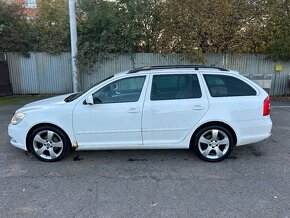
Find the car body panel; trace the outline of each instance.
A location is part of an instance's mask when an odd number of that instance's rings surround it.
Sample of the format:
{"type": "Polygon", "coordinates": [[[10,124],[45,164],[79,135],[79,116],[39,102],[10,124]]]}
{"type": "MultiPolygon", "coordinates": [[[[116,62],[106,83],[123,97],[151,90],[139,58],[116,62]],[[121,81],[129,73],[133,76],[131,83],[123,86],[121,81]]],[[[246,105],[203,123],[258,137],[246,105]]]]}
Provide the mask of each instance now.
{"type": "Polygon", "coordinates": [[[139,100],[136,102],[116,103],[100,104],[88,105],[84,104],[82,100],[78,102],[74,109],[73,116],[73,122],[75,135],[78,142],[79,149],[92,149],[97,147],[100,148],[102,147],[106,148],[110,147],[119,148],[130,148],[138,146],[141,147],[142,143],[141,124],[142,112],[144,99],[146,92],[149,79],[147,75],[143,87],[139,100]]]}
{"type": "Polygon", "coordinates": [[[16,113],[23,112],[27,115],[25,117],[19,124],[15,125],[10,124],[8,128],[9,136],[12,138],[19,138],[19,131],[22,132],[21,140],[17,140],[20,144],[16,145],[27,151],[26,144],[26,138],[29,131],[31,129],[35,126],[41,124],[51,124],[56,126],[62,129],[68,136],[72,142],[76,142],[74,134],[72,123],[72,113],[75,102],[66,103],[64,100],[68,95],[59,96],[46,99],[28,104],[21,108],[16,111],[16,113]]]}
{"type": "MultiPolygon", "coordinates": [[[[207,112],[209,103],[203,86],[201,89],[202,95],[200,98],[165,100],[152,101],[150,98],[151,92],[152,80],[154,75],[168,75],[176,73],[175,71],[161,72],[157,72],[150,75],[150,81],[147,94],[144,103],[142,123],[143,148],[149,147],[151,148],[155,145],[159,145],[159,148],[166,148],[169,144],[173,148],[185,148],[189,146],[186,138],[193,126],[198,123],[207,112]]],[[[180,70],[179,74],[197,74],[199,80],[201,79],[197,73],[190,70],[180,70]]]]}
{"type": "Polygon", "coordinates": [[[63,100],[70,95],[58,96],[28,104],[16,111],[26,113],[25,118],[17,125],[9,125],[8,130],[9,135],[12,139],[10,143],[26,151],[26,140],[29,130],[39,124],[51,124],[59,127],[67,134],[72,144],[77,144],[77,150],[131,149],[152,149],[189,148],[192,136],[198,127],[210,122],[221,122],[231,127],[235,133],[237,140],[236,146],[257,142],[269,137],[271,133],[272,123],[270,116],[263,116],[263,101],[268,95],[263,89],[251,81],[232,71],[222,72],[215,70],[173,69],[160,69],[130,74],[122,72],[88,90],[78,98],[69,103],[63,100]],[[203,97],[190,99],[154,101],[150,100],[151,87],[153,74],[197,74],[203,97]],[[145,75],[146,79],[138,102],[88,105],[83,104],[86,97],[108,84],[119,79],[141,75],[145,75]],[[257,91],[257,96],[231,97],[211,97],[204,79],[203,74],[221,74],[233,76],[247,83],[257,91]],[[131,108],[135,109],[134,113],[130,113],[131,108]]]}

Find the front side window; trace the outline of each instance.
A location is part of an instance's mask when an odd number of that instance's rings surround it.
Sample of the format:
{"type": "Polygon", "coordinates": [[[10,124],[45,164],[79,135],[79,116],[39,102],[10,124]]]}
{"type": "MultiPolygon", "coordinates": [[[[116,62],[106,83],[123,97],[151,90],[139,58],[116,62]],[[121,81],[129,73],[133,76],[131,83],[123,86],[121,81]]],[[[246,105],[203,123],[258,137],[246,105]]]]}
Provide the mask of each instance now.
{"type": "Polygon", "coordinates": [[[212,97],[223,97],[244,96],[253,96],[257,94],[255,90],[249,85],[243,81],[237,78],[231,76],[223,75],[215,75],[205,74],[204,77],[210,93],[212,97]]]}
{"type": "Polygon", "coordinates": [[[153,78],[151,92],[151,100],[168,100],[179,99],[200,98],[201,96],[201,91],[197,75],[189,74],[178,74],[174,75],[154,75],[153,78]]]}
{"type": "Polygon", "coordinates": [[[139,100],[145,80],[146,76],[140,76],[136,77],[133,77],[121,79],[113,82],[105,86],[99,90],[94,93],[93,94],[93,99],[95,104],[119,103],[132,102],[136,102],[139,100]]]}

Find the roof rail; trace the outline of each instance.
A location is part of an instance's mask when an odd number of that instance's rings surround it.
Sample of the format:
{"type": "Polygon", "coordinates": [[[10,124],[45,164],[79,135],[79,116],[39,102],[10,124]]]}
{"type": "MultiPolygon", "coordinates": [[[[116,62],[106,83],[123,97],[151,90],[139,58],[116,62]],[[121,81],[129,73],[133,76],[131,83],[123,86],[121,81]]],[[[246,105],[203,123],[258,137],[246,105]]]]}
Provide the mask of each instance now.
{"type": "Polygon", "coordinates": [[[212,66],[200,65],[167,65],[165,66],[154,66],[142,67],[131,70],[128,71],[128,74],[140,72],[138,71],[144,71],[158,69],[166,69],[183,68],[194,68],[195,70],[204,69],[216,69],[222,71],[230,71],[224,68],[212,66]]]}

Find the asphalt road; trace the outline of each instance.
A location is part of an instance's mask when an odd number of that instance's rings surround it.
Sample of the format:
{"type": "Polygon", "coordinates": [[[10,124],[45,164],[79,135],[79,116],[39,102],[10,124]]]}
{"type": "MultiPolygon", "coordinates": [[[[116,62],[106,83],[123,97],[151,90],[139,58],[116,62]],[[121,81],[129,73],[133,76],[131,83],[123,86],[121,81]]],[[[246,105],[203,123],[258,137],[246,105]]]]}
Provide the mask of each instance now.
{"type": "Polygon", "coordinates": [[[272,118],[274,123],[273,134],[269,139],[259,143],[236,148],[229,158],[219,163],[208,163],[200,160],[188,150],[156,150],[122,151],[97,151],[75,152],[62,161],[55,163],[44,163],[39,161],[31,155],[10,145],[7,133],[7,126],[13,113],[19,106],[0,106],[0,217],[129,217],[290,217],[290,100],[272,101],[272,118]]]}

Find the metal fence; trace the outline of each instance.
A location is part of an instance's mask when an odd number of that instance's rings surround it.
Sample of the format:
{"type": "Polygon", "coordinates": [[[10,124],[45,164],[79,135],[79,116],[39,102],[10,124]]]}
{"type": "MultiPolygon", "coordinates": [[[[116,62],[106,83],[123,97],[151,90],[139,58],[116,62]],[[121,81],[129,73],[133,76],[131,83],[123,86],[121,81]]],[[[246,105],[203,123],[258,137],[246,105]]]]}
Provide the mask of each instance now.
{"type": "MultiPolygon", "coordinates": [[[[72,83],[70,53],[63,53],[59,55],[51,55],[44,53],[30,53],[29,57],[23,55],[19,53],[7,53],[7,57],[9,68],[11,84],[14,94],[56,94],[72,92],[72,83]]],[[[215,66],[219,66],[239,71],[243,75],[255,81],[260,85],[270,88],[270,95],[285,95],[290,94],[287,84],[290,73],[290,62],[274,62],[268,59],[263,55],[244,54],[240,55],[208,54],[206,60],[208,65],[214,64],[215,66]],[[273,69],[276,64],[282,65],[284,69],[282,72],[274,74],[273,69]]],[[[154,65],[162,65],[195,64],[183,55],[177,54],[166,55],[147,53],[137,53],[133,56],[127,55],[121,55],[108,60],[100,65],[93,71],[86,72],[80,69],[80,83],[81,89],[85,89],[93,85],[97,82],[107,77],[116,73],[138,67],[154,65]]]]}
{"type": "Polygon", "coordinates": [[[72,77],[71,68],[70,53],[63,53],[59,55],[51,55],[44,53],[30,53],[29,57],[23,55],[19,53],[7,53],[7,59],[9,67],[10,77],[12,88],[14,94],[58,94],[63,93],[72,92],[72,77]]]}

